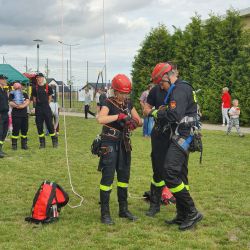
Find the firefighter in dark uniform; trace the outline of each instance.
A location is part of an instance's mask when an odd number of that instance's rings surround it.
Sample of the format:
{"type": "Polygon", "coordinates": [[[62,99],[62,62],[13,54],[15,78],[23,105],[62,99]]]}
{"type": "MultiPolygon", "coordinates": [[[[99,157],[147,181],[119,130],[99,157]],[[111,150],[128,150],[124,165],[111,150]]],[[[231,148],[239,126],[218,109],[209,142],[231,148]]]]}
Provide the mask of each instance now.
{"type": "Polygon", "coordinates": [[[6,91],[5,88],[7,85],[7,77],[3,75],[0,75],[0,158],[2,158],[6,155],[5,154],[2,150],[3,146],[8,130],[8,113],[9,109],[8,100],[8,96],[6,91]]]}
{"type": "MultiPolygon", "coordinates": [[[[150,188],[150,205],[149,209],[146,213],[147,216],[154,217],[156,213],[160,212],[161,198],[161,193],[162,189],[165,185],[164,178],[163,179],[164,167],[163,169],[165,157],[169,146],[170,138],[170,131],[169,126],[162,122],[156,120],[151,134],[151,149],[152,147],[151,155],[151,159],[152,165],[153,175],[150,188]]],[[[153,108],[157,109],[161,108],[164,104],[164,100],[166,96],[167,92],[167,87],[165,83],[160,83],[162,84],[157,85],[151,89],[147,98],[147,101],[144,108],[144,114],[147,115],[151,112],[153,108]]]]}
{"type": "Polygon", "coordinates": [[[186,230],[191,228],[199,221],[203,218],[202,214],[197,211],[193,200],[189,193],[188,178],[188,164],[189,148],[192,138],[191,129],[197,117],[197,105],[195,95],[191,85],[180,79],[178,79],[176,73],[171,65],[167,63],[158,63],[155,67],[152,73],[152,79],[154,83],[159,84],[164,82],[169,85],[167,100],[168,107],[164,110],[155,110],[151,112],[152,116],[156,119],[170,125],[173,133],[172,139],[165,159],[164,170],[165,168],[164,178],[166,185],[172,192],[176,199],[177,216],[171,221],[165,221],[169,224],[178,224],[180,230],[186,230]]]}
{"type": "Polygon", "coordinates": [[[128,96],[131,91],[131,82],[128,77],[122,74],[117,74],[112,81],[112,87],[114,91],[114,97],[107,98],[103,105],[101,110],[97,119],[99,123],[103,125],[101,137],[101,155],[99,165],[99,169],[102,173],[102,177],[100,183],[100,192],[101,214],[101,222],[105,224],[113,224],[110,214],[109,207],[110,194],[112,189],[112,185],[114,178],[115,172],[117,172],[117,191],[119,206],[119,217],[128,219],[133,221],[137,219],[128,209],[128,204],[127,200],[128,194],[128,187],[130,175],[131,153],[131,148],[129,135],[132,130],[136,129],[137,126],[141,126],[141,120],[136,110],[133,106],[128,96]]]}
{"type": "Polygon", "coordinates": [[[44,75],[42,73],[38,73],[36,77],[37,84],[32,88],[32,96],[33,102],[35,105],[36,124],[40,143],[40,148],[45,148],[45,144],[44,123],[44,121],[46,125],[52,140],[52,144],[55,149],[58,145],[58,138],[55,133],[52,118],[52,112],[50,107],[49,104],[51,100],[53,92],[52,89],[45,81],[44,75]]]}
{"type": "Polygon", "coordinates": [[[10,92],[9,97],[9,104],[12,108],[12,122],[13,126],[12,137],[12,148],[13,150],[17,150],[17,141],[19,137],[19,133],[21,130],[21,148],[25,150],[28,150],[27,143],[28,121],[28,117],[27,108],[30,102],[28,95],[24,92],[22,90],[22,85],[17,80],[13,85],[14,90],[10,92]]]}

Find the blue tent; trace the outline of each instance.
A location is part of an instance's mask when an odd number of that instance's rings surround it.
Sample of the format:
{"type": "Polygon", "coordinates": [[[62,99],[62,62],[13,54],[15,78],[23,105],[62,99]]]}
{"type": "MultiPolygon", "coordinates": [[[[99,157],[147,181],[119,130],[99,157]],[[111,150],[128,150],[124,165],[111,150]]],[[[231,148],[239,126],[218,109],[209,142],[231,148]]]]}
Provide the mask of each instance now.
{"type": "Polygon", "coordinates": [[[21,82],[21,83],[28,84],[30,80],[21,73],[10,65],[8,64],[0,64],[0,74],[2,74],[8,77],[7,81],[10,83],[17,80],[21,82]]]}

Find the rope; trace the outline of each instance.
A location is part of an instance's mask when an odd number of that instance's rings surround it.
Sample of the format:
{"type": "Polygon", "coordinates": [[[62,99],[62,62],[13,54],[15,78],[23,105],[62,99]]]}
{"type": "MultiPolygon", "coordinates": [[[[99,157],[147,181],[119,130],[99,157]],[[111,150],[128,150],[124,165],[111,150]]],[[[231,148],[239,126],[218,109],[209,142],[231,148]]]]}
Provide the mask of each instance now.
{"type": "MultiPolygon", "coordinates": [[[[63,113],[64,129],[64,134],[65,148],[65,152],[67,168],[70,186],[71,186],[71,189],[74,194],[81,199],[79,204],[74,206],[73,206],[68,203],[68,206],[71,208],[76,208],[81,206],[84,200],[84,198],[79,194],[75,191],[73,186],[72,181],[70,170],[69,158],[68,153],[67,132],[66,121],[65,113],[65,109],[63,109],[63,113]]],[[[64,7],[63,0],[61,0],[62,13],[61,22],[61,41],[63,42],[63,37],[64,31],[63,33],[64,27],[64,7]]],[[[64,83],[63,85],[64,79],[64,68],[63,64],[64,60],[64,56],[63,43],[61,45],[62,46],[62,50],[61,54],[62,58],[62,87],[63,93],[62,97],[64,101],[64,83]]]]}
{"type": "Polygon", "coordinates": [[[103,43],[104,47],[104,60],[105,76],[105,85],[107,82],[107,75],[106,60],[106,39],[105,24],[105,0],[103,0],[103,39],[104,45],[103,43]]]}

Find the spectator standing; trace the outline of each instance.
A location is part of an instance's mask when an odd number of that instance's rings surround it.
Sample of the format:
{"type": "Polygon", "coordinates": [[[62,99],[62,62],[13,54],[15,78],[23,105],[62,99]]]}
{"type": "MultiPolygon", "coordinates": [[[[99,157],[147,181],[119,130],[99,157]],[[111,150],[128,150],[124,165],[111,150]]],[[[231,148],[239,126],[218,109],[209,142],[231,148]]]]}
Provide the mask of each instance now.
{"type": "Polygon", "coordinates": [[[100,111],[100,103],[99,99],[100,95],[100,89],[97,89],[95,96],[96,106],[96,114],[98,115],[100,111]]]}
{"type": "Polygon", "coordinates": [[[240,108],[238,106],[238,101],[239,100],[235,99],[233,101],[233,107],[229,110],[229,114],[230,118],[229,125],[227,130],[227,134],[228,136],[231,131],[232,127],[234,127],[235,125],[238,134],[239,134],[240,138],[241,137],[245,136],[241,133],[239,124],[240,108]]]}
{"type": "MultiPolygon", "coordinates": [[[[153,117],[144,116],[143,119],[143,136],[146,137],[150,137],[151,135],[152,129],[154,124],[154,120],[153,117]]],[[[139,100],[140,100],[140,102],[142,110],[144,110],[145,104],[147,102],[147,98],[150,90],[152,89],[153,85],[151,84],[149,84],[147,90],[144,91],[141,96],[139,100]]]]}
{"type": "Polygon", "coordinates": [[[225,121],[228,127],[229,124],[229,120],[228,111],[230,109],[231,105],[231,97],[228,91],[230,90],[226,87],[224,87],[222,91],[222,98],[221,96],[222,102],[222,107],[221,105],[222,111],[222,116],[223,122],[222,126],[225,126],[225,121]]]}
{"type": "MultiPolygon", "coordinates": [[[[101,109],[102,105],[103,107],[106,102],[107,97],[107,93],[106,93],[105,89],[101,89],[100,92],[99,101],[100,105],[100,109],[101,109]]],[[[110,95],[109,97],[111,97],[110,95]]]]}
{"type": "Polygon", "coordinates": [[[95,116],[95,113],[91,112],[90,109],[91,99],[91,95],[88,88],[86,88],[85,91],[85,96],[84,105],[85,119],[88,119],[88,113],[92,115],[93,116],[95,116]]]}

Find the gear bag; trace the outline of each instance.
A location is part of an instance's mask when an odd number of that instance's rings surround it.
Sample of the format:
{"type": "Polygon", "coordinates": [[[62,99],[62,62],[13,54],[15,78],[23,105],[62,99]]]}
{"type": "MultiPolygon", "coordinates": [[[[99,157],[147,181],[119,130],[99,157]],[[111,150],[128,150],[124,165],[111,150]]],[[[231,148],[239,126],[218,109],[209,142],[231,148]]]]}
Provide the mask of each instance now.
{"type": "Polygon", "coordinates": [[[31,217],[26,217],[25,220],[26,221],[38,224],[41,223],[50,223],[58,220],[59,216],[60,209],[67,204],[69,200],[69,196],[68,195],[57,183],[48,181],[44,181],[40,186],[34,197],[31,212],[31,217]]]}

